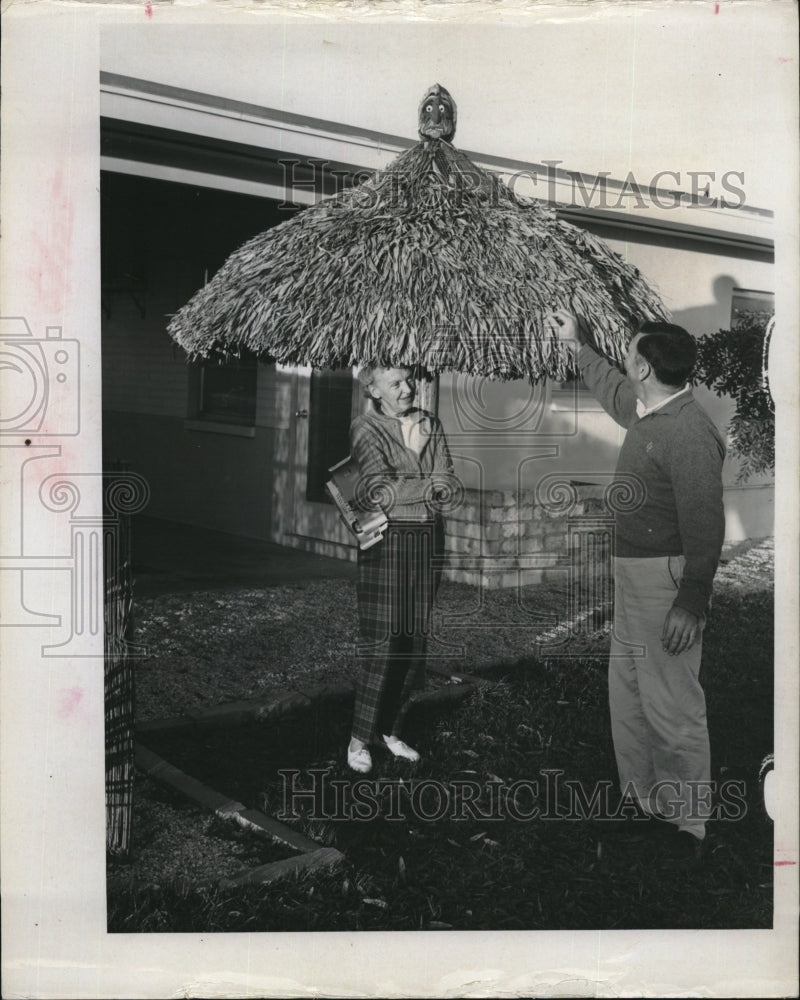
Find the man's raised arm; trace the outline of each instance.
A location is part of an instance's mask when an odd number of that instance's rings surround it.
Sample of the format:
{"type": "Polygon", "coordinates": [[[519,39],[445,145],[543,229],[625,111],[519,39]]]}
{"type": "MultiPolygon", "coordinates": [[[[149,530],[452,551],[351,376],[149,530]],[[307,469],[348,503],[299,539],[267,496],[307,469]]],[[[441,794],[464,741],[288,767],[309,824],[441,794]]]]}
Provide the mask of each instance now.
{"type": "Polygon", "coordinates": [[[629,382],[608,360],[596,352],[586,341],[575,317],[564,310],[553,313],[549,320],[550,328],[560,341],[572,347],[575,352],[580,374],[588,388],[608,414],[618,423],[627,429],[636,417],[636,394],[629,382]]]}

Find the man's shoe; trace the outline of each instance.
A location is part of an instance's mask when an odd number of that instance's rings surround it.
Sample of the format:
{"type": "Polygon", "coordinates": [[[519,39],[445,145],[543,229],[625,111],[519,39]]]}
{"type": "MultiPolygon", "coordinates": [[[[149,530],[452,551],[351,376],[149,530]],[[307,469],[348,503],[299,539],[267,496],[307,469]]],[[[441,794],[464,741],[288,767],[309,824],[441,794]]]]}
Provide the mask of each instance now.
{"type": "Polygon", "coordinates": [[[384,735],[383,739],[390,752],[396,757],[402,758],[417,763],[420,759],[420,754],[397,737],[384,735]]]}
{"type": "Polygon", "coordinates": [[[618,834],[625,838],[633,837],[637,839],[658,839],[671,833],[675,830],[665,822],[665,818],[662,814],[642,807],[639,803],[629,800],[617,804],[616,810],[612,815],[609,821],[604,821],[602,825],[607,826],[614,834],[618,834]]]}
{"type": "Polygon", "coordinates": [[[347,755],[347,762],[350,768],[357,772],[365,774],[370,772],[372,765],[372,759],[368,747],[362,744],[355,748],[351,744],[348,748],[347,755]]]}
{"type": "Polygon", "coordinates": [[[674,870],[685,871],[695,871],[702,867],[704,859],[704,841],[696,837],[687,830],[678,830],[672,841],[668,866],[674,870]]]}

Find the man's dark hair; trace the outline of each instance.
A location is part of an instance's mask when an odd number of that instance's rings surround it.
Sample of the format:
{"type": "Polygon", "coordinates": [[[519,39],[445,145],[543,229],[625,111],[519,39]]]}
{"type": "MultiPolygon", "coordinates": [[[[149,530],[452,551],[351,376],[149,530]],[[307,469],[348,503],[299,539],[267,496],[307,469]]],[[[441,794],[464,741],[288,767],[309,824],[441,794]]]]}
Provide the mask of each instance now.
{"type": "Polygon", "coordinates": [[[649,363],[657,380],[665,386],[679,388],[689,380],[694,370],[697,357],[697,345],[695,339],[683,328],[675,324],[658,322],[644,322],[637,331],[641,335],[636,345],[637,353],[649,363]]]}

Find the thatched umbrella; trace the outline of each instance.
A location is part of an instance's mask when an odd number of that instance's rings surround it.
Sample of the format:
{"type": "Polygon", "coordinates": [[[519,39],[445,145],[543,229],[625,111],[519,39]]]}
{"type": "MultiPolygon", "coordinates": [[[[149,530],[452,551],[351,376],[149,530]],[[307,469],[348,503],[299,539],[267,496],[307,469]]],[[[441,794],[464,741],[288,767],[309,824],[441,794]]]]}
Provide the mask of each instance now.
{"type": "Polygon", "coordinates": [[[570,357],[545,329],[544,316],[553,309],[569,308],[589,325],[601,350],[620,359],[629,331],[638,319],[667,318],[665,307],[636,270],[593,235],[563,221],[545,203],[517,196],[500,178],[480,168],[453,146],[456,106],[445,89],[436,84],[424,97],[419,112],[421,141],[362,184],[319,203],[248,241],[228,258],[216,275],[171,320],[168,333],[193,357],[229,356],[245,348],[283,363],[335,369],[375,360],[392,364],[502,378],[563,378],[572,371],[570,357]]]}

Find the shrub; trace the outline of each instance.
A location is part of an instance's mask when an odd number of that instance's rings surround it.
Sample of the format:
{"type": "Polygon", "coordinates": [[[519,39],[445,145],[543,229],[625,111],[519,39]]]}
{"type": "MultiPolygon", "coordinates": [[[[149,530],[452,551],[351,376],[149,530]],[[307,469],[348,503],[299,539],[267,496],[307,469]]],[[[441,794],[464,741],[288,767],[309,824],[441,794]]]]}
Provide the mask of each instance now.
{"type": "Polygon", "coordinates": [[[775,458],[774,434],[775,430],[774,407],[765,376],[765,362],[770,326],[765,322],[752,319],[746,324],[731,330],[720,330],[701,339],[698,343],[698,359],[694,379],[721,396],[728,395],[734,400],[735,410],[728,427],[731,454],[742,461],[736,482],[744,482],[754,475],[774,470],[775,458]]]}

